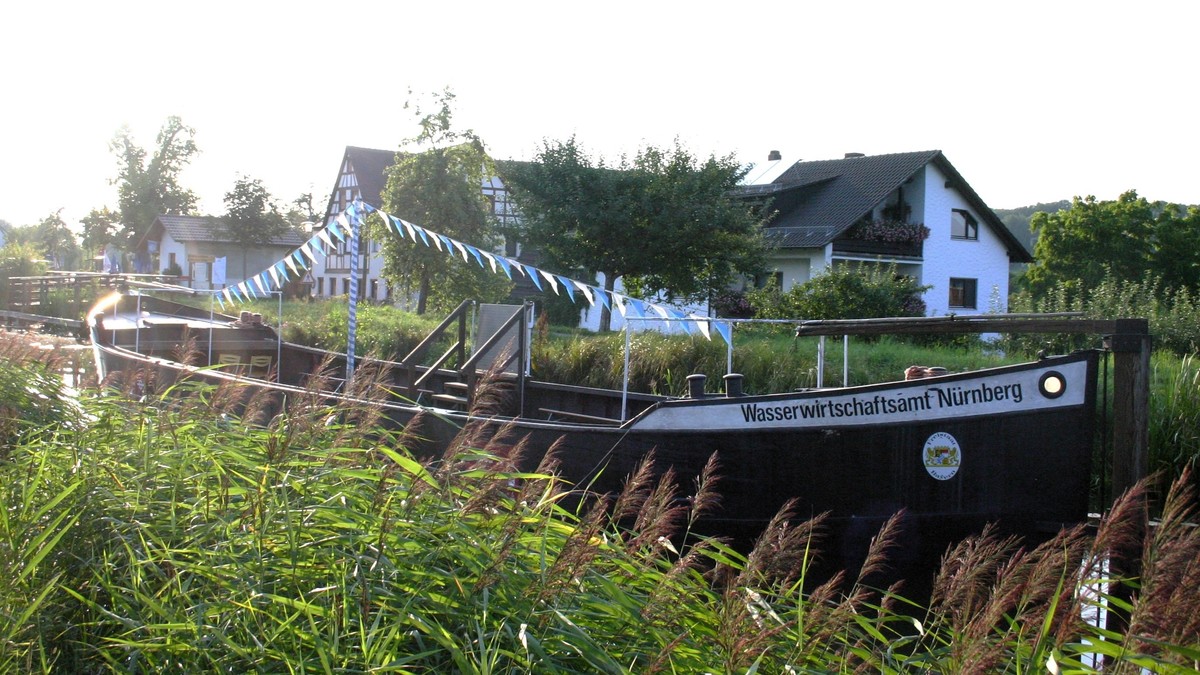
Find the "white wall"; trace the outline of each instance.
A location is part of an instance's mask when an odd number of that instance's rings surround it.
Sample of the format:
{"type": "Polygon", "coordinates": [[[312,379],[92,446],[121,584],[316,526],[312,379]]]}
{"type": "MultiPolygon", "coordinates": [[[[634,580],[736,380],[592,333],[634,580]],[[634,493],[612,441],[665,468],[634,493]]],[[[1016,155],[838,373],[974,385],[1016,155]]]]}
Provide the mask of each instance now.
{"type": "Polygon", "coordinates": [[[979,314],[988,312],[993,298],[998,296],[1001,307],[993,308],[1004,312],[1007,304],[1009,273],[1009,260],[1005,243],[985,224],[982,218],[957,191],[945,187],[946,176],[930,163],[925,167],[923,196],[925,208],[924,224],[932,231],[929,239],[925,241],[923,255],[924,263],[920,283],[933,286],[924,294],[928,316],[939,316],[949,314],[979,314]],[[951,277],[977,279],[976,309],[950,308],[948,284],[951,277]],[[979,223],[977,240],[955,240],[951,238],[951,209],[963,209],[973,214],[979,223]]]}
{"type": "Polygon", "coordinates": [[[160,272],[168,267],[170,263],[170,254],[174,252],[176,261],[184,275],[188,274],[189,264],[186,247],[183,243],[175,241],[170,234],[164,230],[159,246],[159,252],[158,269],[154,270],[154,274],[160,272]]]}

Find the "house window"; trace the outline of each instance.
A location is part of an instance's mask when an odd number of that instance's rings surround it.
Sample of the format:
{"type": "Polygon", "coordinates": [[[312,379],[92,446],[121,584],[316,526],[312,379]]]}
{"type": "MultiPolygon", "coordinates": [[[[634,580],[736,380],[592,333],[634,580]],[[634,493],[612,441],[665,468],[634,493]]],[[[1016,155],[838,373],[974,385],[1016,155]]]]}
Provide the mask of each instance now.
{"type": "Polygon", "coordinates": [[[370,283],[369,300],[378,300],[378,279],[371,279],[370,283]]]}
{"type": "Polygon", "coordinates": [[[317,277],[317,296],[319,297],[324,295],[324,277],[317,277]]]}
{"type": "Polygon", "coordinates": [[[343,284],[343,288],[342,295],[349,295],[350,289],[350,279],[346,278],[342,280],[343,284]]]}
{"type": "Polygon", "coordinates": [[[978,222],[968,211],[960,209],[953,209],[951,217],[951,233],[952,239],[978,240],[978,222]]]}
{"type": "Polygon", "coordinates": [[[964,278],[951,278],[949,281],[949,308],[962,308],[975,309],[977,306],[976,295],[977,297],[977,280],[964,278]]]}

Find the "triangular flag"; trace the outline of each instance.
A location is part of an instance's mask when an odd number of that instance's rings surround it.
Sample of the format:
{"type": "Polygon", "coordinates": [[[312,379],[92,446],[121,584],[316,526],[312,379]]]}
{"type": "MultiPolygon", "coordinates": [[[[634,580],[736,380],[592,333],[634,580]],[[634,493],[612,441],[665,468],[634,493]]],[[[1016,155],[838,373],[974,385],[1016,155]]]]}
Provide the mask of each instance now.
{"type": "Polygon", "coordinates": [[[595,296],[599,297],[604,307],[611,311],[612,307],[607,293],[604,289],[597,287],[592,287],[592,291],[595,296]]]}
{"type": "Polygon", "coordinates": [[[650,303],[648,306],[663,319],[668,319],[670,315],[667,310],[660,306],[656,304],[650,303]]]}
{"type": "Polygon", "coordinates": [[[333,231],[333,235],[343,242],[347,239],[345,235],[352,232],[351,224],[347,221],[345,213],[339,215],[335,222],[342,227],[341,228],[333,227],[328,228],[333,231]]]}
{"type": "Polygon", "coordinates": [[[335,249],[333,242],[327,231],[323,229],[318,231],[317,234],[325,244],[329,248],[325,249],[331,251],[335,249]]]}
{"type": "MultiPolygon", "coordinates": [[[[544,291],[539,277],[540,275],[536,273],[536,270],[530,271],[527,275],[539,291],[544,291]]],[[[524,273],[525,271],[522,266],[518,263],[513,264],[519,268],[524,273]]],[[[532,270],[535,268],[529,268],[532,270]]]]}
{"type": "Polygon", "coordinates": [[[626,315],[626,307],[622,296],[613,292],[612,297],[613,303],[615,304],[620,314],[624,318],[626,315]]]}
{"type": "Polygon", "coordinates": [[[637,317],[646,317],[646,304],[641,300],[634,298],[629,298],[629,309],[632,309],[637,317]]]}
{"type": "Polygon", "coordinates": [[[305,242],[300,248],[301,252],[307,257],[314,263],[316,262],[316,257],[313,251],[308,242],[305,242]]]}
{"type": "Polygon", "coordinates": [[[256,298],[259,296],[254,292],[253,285],[247,282],[248,281],[244,281],[240,283],[239,282],[238,287],[244,296],[248,298],[256,298]]]}
{"type": "Polygon", "coordinates": [[[688,317],[694,319],[696,328],[702,333],[705,338],[711,341],[711,337],[709,329],[709,322],[705,319],[692,314],[688,317]]]}
{"type": "Polygon", "coordinates": [[[260,279],[260,276],[256,275],[251,278],[255,285],[257,285],[259,290],[264,296],[267,294],[267,290],[260,279]]]}
{"type": "Polygon", "coordinates": [[[278,273],[273,265],[272,267],[268,268],[268,271],[274,283],[275,287],[281,287],[282,285],[280,282],[278,273]]]}
{"type": "Polygon", "coordinates": [[[300,250],[299,249],[292,251],[291,258],[295,260],[301,269],[308,270],[308,265],[306,259],[300,254],[300,250]]]}
{"type": "Polygon", "coordinates": [[[404,239],[404,229],[401,224],[400,220],[394,217],[389,215],[387,217],[390,224],[400,237],[404,239]]]}
{"type": "Polygon", "coordinates": [[[281,278],[286,281],[289,277],[285,266],[283,260],[275,262],[277,263],[273,267],[281,278]]]}
{"type": "Polygon", "coordinates": [[[557,275],[557,279],[562,282],[563,286],[567,292],[570,299],[573,303],[575,301],[573,284],[571,280],[561,275],[557,275]]]}
{"type": "Polygon", "coordinates": [[[440,235],[428,230],[421,229],[423,235],[427,234],[431,237],[436,248],[440,251],[444,250],[442,244],[442,235],[440,235]]]}
{"type": "Polygon", "coordinates": [[[512,265],[509,260],[501,256],[498,256],[494,259],[499,262],[501,267],[505,273],[509,280],[512,280],[512,265]]]}
{"type": "Polygon", "coordinates": [[[493,274],[497,273],[496,260],[494,256],[485,251],[477,251],[481,254],[488,260],[491,270],[493,274]]]}
{"type": "Polygon", "coordinates": [[[417,235],[412,225],[406,221],[402,220],[401,221],[405,228],[408,232],[409,236],[415,243],[417,240],[417,235]]]}
{"type": "Polygon", "coordinates": [[[722,321],[714,322],[713,327],[725,341],[727,345],[732,345],[731,324],[722,321]]]}
{"type": "Polygon", "coordinates": [[[299,277],[300,275],[299,271],[294,262],[291,255],[284,258],[283,262],[286,263],[287,267],[291,269],[292,273],[299,277]]]}
{"type": "Polygon", "coordinates": [[[595,300],[588,286],[578,281],[573,281],[573,283],[584,295],[590,306],[595,306],[595,300]]]}
{"type": "Polygon", "coordinates": [[[464,262],[469,262],[467,251],[465,245],[458,241],[447,238],[447,241],[451,243],[459,252],[462,255],[464,262]]]}
{"type": "Polygon", "coordinates": [[[560,294],[558,290],[558,285],[554,275],[539,269],[533,268],[543,276],[550,284],[556,295],[560,294]]]}
{"type": "Polygon", "coordinates": [[[230,288],[225,288],[222,292],[225,298],[228,302],[232,304],[234,302],[233,298],[230,293],[230,288]]]}
{"type": "Polygon", "coordinates": [[[223,313],[225,310],[225,306],[224,302],[222,302],[220,293],[214,294],[214,296],[223,313]]]}
{"type": "MultiPolygon", "coordinates": [[[[479,250],[473,246],[464,244],[465,248],[473,255],[477,262],[482,268],[484,265],[479,250]]],[[[493,270],[494,273],[494,267],[493,270]]]]}
{"type": "MultiPolygon", "coordinates": [[[[414,227],[421,237],[426,246],[430,246],[430,241],[429,234],[425,229],[418,226],[414,226],[414,227]]],[[[440,251],[440,244],[437,245],[440,251]]]]}

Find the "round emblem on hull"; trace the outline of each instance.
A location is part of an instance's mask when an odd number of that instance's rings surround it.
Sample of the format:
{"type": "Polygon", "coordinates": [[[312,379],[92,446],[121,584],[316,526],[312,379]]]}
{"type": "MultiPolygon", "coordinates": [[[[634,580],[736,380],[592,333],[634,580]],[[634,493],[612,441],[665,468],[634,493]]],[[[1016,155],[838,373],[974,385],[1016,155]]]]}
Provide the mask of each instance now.
{"type": "Polygon", "coordinates": [[[925,443],[922,455],[924,465],[929,475],[938,480],[948,480],[955,476],[959,469],[962,460],[961,449],[957,441],[951,434],[944,432],[936,432],[929,437],[925,443]]]}

